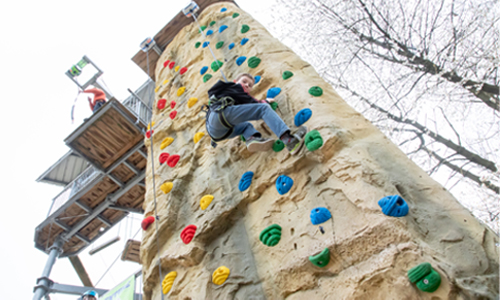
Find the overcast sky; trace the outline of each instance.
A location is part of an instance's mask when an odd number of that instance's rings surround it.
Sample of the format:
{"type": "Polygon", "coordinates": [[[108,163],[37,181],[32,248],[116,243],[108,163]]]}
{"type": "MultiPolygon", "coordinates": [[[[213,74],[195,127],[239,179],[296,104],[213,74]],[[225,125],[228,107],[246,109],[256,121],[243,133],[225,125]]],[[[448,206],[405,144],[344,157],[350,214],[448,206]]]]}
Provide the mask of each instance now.
{"type": "MultiPolygon", "coordinates": [[[[153,36],[190,1],[95,1],[2,1],[0,5],[0,64],[2,111],[1,124],[3,140],[2,145],[1,184],[3,212],[0,222],[0,279],[2,290],[1,299],[31,299],[36,278],[40,277],[47,258],[46,254],[34,248],[34,230],[45,218],[52,200],[63,188],[35,182],[36,178],[68,151],[63,141],[91,112],[84,96],[78,99],[75,124],[71,124],[70,111],[77,92],[77,87],[65,74],[66,70],[86,55],[104,71],[103,79],[115,97],[121,101],[129,96],[127,88],[134,90],[147,80],[146,74],[130,60],[139,50],[139,45],[147,36],[153,36]]],[[[122,241],[94,256],[89,256],[86,251],[80,256],[93,282],[97,282],[107,268],[123,249],[125,241],[139,230],[141,215],[134,215],[135,221],[130,218],[119,227],[122,241]]],[[[112,288],[141,267],[137,264],[119,261],[103,279],[97,287],[112,288]]],[[[67,258],[57,260],[50,278],[58,283],[82,285],[67,258]]],[[[263,23],[269,6],[273,1],[237,0],[240,6],[263,23]]],[[[97,245],[118,235],[118,225],[98,241],[97,245]]],[[[75,296],[53,295],[50,299],[75,299],[75,296]]],[[[140,239],[140,232],[135,239],[140,239]]]]}

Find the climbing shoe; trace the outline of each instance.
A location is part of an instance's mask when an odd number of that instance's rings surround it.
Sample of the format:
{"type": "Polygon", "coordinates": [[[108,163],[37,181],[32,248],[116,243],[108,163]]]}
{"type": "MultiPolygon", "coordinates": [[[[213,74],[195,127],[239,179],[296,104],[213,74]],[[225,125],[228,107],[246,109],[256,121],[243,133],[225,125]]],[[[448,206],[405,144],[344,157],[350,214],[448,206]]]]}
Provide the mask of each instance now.
{"type": "Polygon", "coordinates": [[[251,152],[263,151],[267,151],[271,149],[274,143],[274,139],[268,139],[260,137],[252,136],[246,141],[246,143],[247,149],[251,152]]]}
{"type": "Polygon", "coordinates": [[[283,141],[285,144],[288,151],[293,155],[299,152],[301,149],[304,143],[304,136],[306,135],[307,131],[307,127],[303,126],[300,126],[297,131],[292,134],[290,138],[284,138],[283,141]]]}

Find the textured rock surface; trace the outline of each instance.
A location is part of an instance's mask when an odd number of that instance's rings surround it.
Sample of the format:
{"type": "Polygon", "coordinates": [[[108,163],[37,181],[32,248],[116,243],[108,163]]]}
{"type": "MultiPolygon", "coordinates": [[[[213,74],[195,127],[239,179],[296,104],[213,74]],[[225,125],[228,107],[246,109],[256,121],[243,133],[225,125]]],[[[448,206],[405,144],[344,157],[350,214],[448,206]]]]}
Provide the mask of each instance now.
{"type": "MultiPolygon", "coordinates": [[[[161,299],[161,279],[158,273],[159,258],[163,276],[174,270],[178,274],[168,295],[169,299],[480,299],[497,299],[498,293],[498,236],[481,224],[444,189],[413,163],[370,123],[345,103],[332,88],[322,80],[312,67],[275,39],[256,21],[232,4],[218,4],[210,7],[198,17],[202,26],[217,21],[211,28],[215,33],[206,39],[212,45],[222,40],[236,45],[232,48],[213,49],[218,60],[223,62],[222,70],[229,79],[244,71],[262,77],[252,93],[257,99],[264,99],[269,88],[280,87],[282,92],[275,98],[279,104],[278,114],[293,128],[295,114],[303,108],[311,108],[313,116],[305,125],[320,132],[324,145],[314,152],[303,151],[297,156],[290,156],[287,151],[250,154],[239,138],[220,143],[216,149],[211,148],[208,134],[195,144],[192,137],[198,132],[205,132],[203,114],[199,113],[201,105],[208,103],[207,91],[221,76],[220,72],[206,71],[214,77],[204,83],[200,70],[214,61],[208,49],[194,46],[205,41],[194,24],[184,28],[166,48],[157,66],[157,84],[168,81],[157,89],[156,101],[162,98],[176,102],[177,117],[169,119],[170,105],[160,111],[154,106],[153,154],[149,154],[145,216],[154,215],[154,190],[156,194],[159,232],[157,249],[155,225],[144,231],[141,252],[144,271],[144,299],[161,299]],[[441,287],[431,295],[421,292],[407,278],[406,271],[423,262],[429,262],[442,278],[441,287]],[[377,203],[383,196],[400,194],[410,206],[410,213],[404,218],[394,218],[383,215],[377,203]],[[259,233],[270,224],[279,224],[282,228],[281,240],[275,247],[267,247],[259,241],[259,233]],[[309,220],[310,210],[316,207],[327,207],[333,217],[322,225],[324,234],[309,220]],[[280,197],[274,183],[282,173],[295,181],[291,191],[280,197]],[[313,266],[308,257],[317,254],[326,248],[330,251],[330,263],[324,268],[313,266]],[[219,286],[212,283],[212,273],[220,266],[227,266],[231,272],[226,282],[219,286]],[[175,168],[159,164],[158,155],[162,152],[181,155],[175,168]],[[197,226],[196,235],[187,246],[181,241],[180,233],[189,223],[197,226]],[[247,171],[255,172],[252,183],[243,193],[238,190],[239,179],[247,171]],[[259,57],[261,61],[257,68],[249,68],[246,62],[239,67],[235,61],[238,56],[259,57]],[[165,60],[175,61],[176,66],[188,68],[183,75],[162,65],[165,60]],[[207,194],[215,196],[206,210],[200,210],[200,199],[207,194]],[[160,185],[170,181],[175,184],[168,194],[161,192],[160,185]],[[308,91],[315,86],[321,87],[323,95],[313,97],[308,91]],[[161,142],[169,136],[175,140],[161,151],[161,142]],[[155,165],[155,190],[152,181],[151,159],[155,165]],[[188,99],[199,98],[193,107],[187,108],[188,99]],[[286,71],[292,71],[294,76],[285,80],[282,75],[286,71]],[[243,23],[251,28],[246,34],[241,33],[243,23]],[[243,37],[250,38],[244,47],[239,44],[243,37]],[[186,86],[185,92],[178,97],[177,90],[186,86]],[[229,27],[221,33],[217,30],[222,25],[229,27]]],[[[268,128],[260,122],[253,122],[264,135],[274,137],[268,128]]]]}

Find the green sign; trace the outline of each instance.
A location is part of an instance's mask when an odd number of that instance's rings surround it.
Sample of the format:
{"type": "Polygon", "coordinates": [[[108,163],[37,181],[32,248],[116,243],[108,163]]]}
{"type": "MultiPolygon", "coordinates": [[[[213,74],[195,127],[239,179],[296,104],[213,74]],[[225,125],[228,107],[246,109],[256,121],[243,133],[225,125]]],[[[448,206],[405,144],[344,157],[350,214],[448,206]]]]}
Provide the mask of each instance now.
{"type": "Polygon", "coordinates": [[[102,296],[100,296],[100,299],[105,300],[134,300],[135,284],[135,275],[131,275],[128,279],[121,283],[119,285],[112,289],[102,296]]]}

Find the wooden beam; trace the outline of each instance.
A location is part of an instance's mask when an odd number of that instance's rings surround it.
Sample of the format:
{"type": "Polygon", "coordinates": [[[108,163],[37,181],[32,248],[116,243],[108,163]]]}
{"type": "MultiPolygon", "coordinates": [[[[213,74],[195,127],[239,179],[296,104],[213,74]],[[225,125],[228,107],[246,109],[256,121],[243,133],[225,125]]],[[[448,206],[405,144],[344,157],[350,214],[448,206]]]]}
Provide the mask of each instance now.
{"type": "Polygon", "coordinates": [[[81,261],[78,256],[70,256],[69,259],[75,270],[81,281],[83,285],[89,287],[93,287],[93,285],[81,261]]]}

